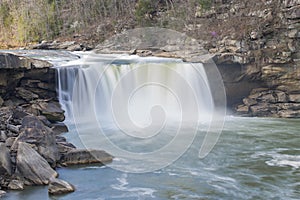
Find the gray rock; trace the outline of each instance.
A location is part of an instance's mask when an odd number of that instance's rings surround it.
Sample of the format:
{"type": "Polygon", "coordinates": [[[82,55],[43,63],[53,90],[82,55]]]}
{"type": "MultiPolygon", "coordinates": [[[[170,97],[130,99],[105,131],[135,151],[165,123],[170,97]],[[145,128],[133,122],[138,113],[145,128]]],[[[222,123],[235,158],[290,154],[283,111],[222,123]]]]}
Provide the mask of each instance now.
{"type": "Polygon", "coordinates": [[[10,148],[11,147],[12,147],[16,139],[16,137],[9,137],[5,142],[6,147],[10,148]]]}
{"type": "Polygon", "coordinates": [[[73,192],[75,191],[75,187],[67,182],[65,181],[60,179],[52,178],[50,181],[50,183],[48,189],[49,194],[54,195],[58,195],[73,192]]]}
{"type": "Polygon", "coordinates": [[[300,94],[290,94],[289,96],[289,100],[292,102],[300,103],[300,94]]]}
{"type": "Polygon", "coordinates": [[[0,198],[6,194],[6,192],[2,190],[0,190],[0,198]]]}
{"type": "Polygon", "coordinates": [[[4,103],[4,101],[0,95],[0,108],[4,103]]]}
{"type": "Polygon", "coordinates": [[[0,141],[5,142],[7,140],[7,136],[5,132],[5,131],[0,131],[0,141]]]}
{"type": "Polygon", "coordinates": [[[27,101],[31,101],[35,99],[37,99],[40,97],[36,94],[34,94],[34,93],[23,88],[19,87],[20,88],[16,88],[16,95],[17,97],[21,97],[23,99],[27,101]]]}
{"type": "Polygon", "coordinates": [[[37,105],[39,106],[38,108],[45,117],[51,122],[61,122],[65,120],[64,112],[61,108],[59,103],[57,102],[41,102],[37,105]]]}
{"type": "Polygon", "coordinates": [[[23,69],[44,68],[46,68],[53,67],[51,66],[53,65],[48,62],[31,58],[29,58],[12,54],[10,53],[0,53],[0,68],[9,69],[14,69],[18,68],[23,69]]]}
{"type": "Polygon", "coordinates": [[[11,175],[12,173],[12,165],[10,157],[10,152],[9,150],[4,143],[0,143],[0,175],[8,174],[11,175]]]}
{"type": "Polygon", "coordinates": [[[53,170],[45,159],[41,156],[33,149],[32,149],[30,145],[24,142],[19,142],[18,147],[17,159],[17,163],[16,165],[18,173],[28,181],[30,185],[42,185],[49,184],[50,179],[54,177],[57,177],[57,172],[53,170]]]}
{"type": "Polygon", "coordinates": [[[87,164],[97,163],[106,164],[112,162],[113,158],[113,156],[112,156],[106,152],[101,150],[93,150],[79,149],[75,149],[68,152],[64,155],[62,156],[61,163],[62,164],[66,166],[70,165],[87,164]]]}
{"type": "Polygon", "coordinates": [[[51,126],[53,127],[51,127],[55,135],[60,135],[60,134],[68,132],[68,127],[63,123],[56,123],[51,126]]]}
{"type": "Polygon", "coordinates": [[[44,125],[38,118],[39,117],[31,116],[26,116],[23,120],[21,130],[19,135],[12,147],[12,149],[18,149],[17,145],[21,142],[26,142],[32,144],[36,146],[39,153],[41,155],[53,166],[55,166],[57,161],[61,158],[60,157],[57,146],[55,136],[51,129],[44,125]]]}
{"type": "Polygon", "coordinates": [[[14,133],[19,133],[20,129],[20,128],[21,127],[10,124],[7,124],[7,129],[13,132],[14,133]]]}
{"type": "Polygon", "coordinates": [[[8,186],[8,189],[13,190],[24,190],[24,182],[19,180],[11,180],[8,186]]]}

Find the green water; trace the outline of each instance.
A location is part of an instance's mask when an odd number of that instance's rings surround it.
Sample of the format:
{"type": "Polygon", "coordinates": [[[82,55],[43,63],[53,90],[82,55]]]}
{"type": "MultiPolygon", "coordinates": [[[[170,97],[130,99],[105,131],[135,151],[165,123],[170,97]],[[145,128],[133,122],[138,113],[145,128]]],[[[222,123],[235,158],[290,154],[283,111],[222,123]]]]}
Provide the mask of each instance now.
{"type": "MultiPolygon", "coordinates": [[[[189,150],[178,160],[168,167],[154,172],[141,174],[133,174],[117,171],[109,167],[93,166],[84,166],[57,170],[61,178],[70,182],[77,188],[76,192],[67,195],[55,197],[49,197],[47,193],[47,187],[34,187],[22,192],[9,192],[3,199],[7,200],[57,199],[61,200],[116,199],[233,199],[300,199],[300,120],[249,118],[227,117],[224,129],[219,141],[211,153],[204,159],[197,158],[201,136],[201,132],[189,150]]],[[[73,133],[69,138],[74,140],[77,136],[73,133]]]]}

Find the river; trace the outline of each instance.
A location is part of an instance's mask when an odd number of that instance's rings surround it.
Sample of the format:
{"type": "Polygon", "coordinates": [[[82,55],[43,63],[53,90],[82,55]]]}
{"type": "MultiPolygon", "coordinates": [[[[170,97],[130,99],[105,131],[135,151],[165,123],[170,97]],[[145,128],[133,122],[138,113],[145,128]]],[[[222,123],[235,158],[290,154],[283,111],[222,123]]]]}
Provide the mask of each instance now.
{"type": "Polygon", "coordinates": [[[229,199],[299,199],[300,195],[300,139],[299,135],[300,125],[300,120],[271,119],[263,118],[243,118],[227,116],[223,132],[217,144],[211,153],[205,159],[197,159],[199,147],[197,140],[183,156],[169,167],[149,173],[138,174],[121,172],[106,166],[85,166],[59,169],[60,178],[67,180],[76,186],[76,192],[64,196],[54,197],[48,197],[47,187],[35,187],[23,192],[9,192],[3,199],[7,200],[58,199],[63,200],[114,199],[229,199]]]}

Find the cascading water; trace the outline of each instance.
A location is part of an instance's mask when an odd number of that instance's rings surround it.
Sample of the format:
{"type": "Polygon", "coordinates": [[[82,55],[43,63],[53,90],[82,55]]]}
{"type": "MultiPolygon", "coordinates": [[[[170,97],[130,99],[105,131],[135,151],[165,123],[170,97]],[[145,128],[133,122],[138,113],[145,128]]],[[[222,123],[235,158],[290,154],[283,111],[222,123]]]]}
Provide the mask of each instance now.
{"type": "Polygon", "coordinates": [[[156,158],[158,153],[166,161],[159,161],[159,166],[153,166],[152,170],[168,165],[179,157],[191,144],[199,129],[207,129],[214,109],[214,105],[206,74],[202,64],[195,64],[185,63],[180,60],[153,57],[143,58],[136,56],[103,56],[95,54],[87,54],[81,59],[70,62],[57,68],[58,74],[58,88],[60,102],[66,112],[66,124],[70,127],[75,127],[84,146],[88,148],[101,148],[124,160],[134,159],[138,162],[146,158],[151,161],[156,158]],[[175,151],[179,152],[170,157],[169,155],[175,151]]]}

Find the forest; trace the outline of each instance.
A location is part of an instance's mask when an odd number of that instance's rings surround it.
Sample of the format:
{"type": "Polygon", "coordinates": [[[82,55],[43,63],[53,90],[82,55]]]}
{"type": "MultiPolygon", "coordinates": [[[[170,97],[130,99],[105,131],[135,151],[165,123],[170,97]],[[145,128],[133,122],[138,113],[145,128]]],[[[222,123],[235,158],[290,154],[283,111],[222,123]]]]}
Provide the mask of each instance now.
{"type": "Polygon", "coordinates": [[[60,37],[70,37],[78,34],[89,33],[88,37],[92,37],[100,41],[104,39],[108,36],[116,32],[120,32],[125,29],[130,29],[135,27],[156,26],[181,30],[188,24],[193,23],[197,17],[195,13],[209,8],[213,2],[212,0],[159,0],[155,1],[149,0],[0,0],[0,46],[18,46],[33,42],[38,42],[44,40],[49,40],[60,37]]]}

